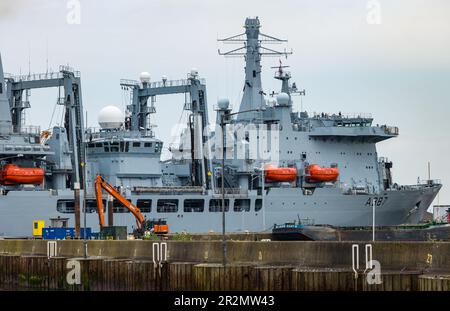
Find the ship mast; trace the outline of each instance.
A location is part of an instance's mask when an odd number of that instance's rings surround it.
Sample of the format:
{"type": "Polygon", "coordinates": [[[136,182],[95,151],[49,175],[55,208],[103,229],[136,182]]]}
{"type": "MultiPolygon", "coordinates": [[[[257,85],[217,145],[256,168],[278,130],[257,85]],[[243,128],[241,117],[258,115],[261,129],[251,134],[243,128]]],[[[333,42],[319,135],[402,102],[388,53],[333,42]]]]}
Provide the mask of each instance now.
{"type": "MultiPolygon", "coordinates": [[[[223,39],[217,40],[226,44],[243,44],[245,46],[222,53],[219,49],[219,55],[223,55],[227,57],[234,56],[244,56],[245,62],[245,80],[243,94],[239,110],[240,112],[245,111],[265,108],[266,104],[264,100],[264,94],[261,81],[261,56],[278,56],[292,54],[292,52],[283,52],[274,50],[261,45],[264,44],[280,44],[288,41],[264,34],[260,32],[260,22],[257,16],[256,18],[247,18],[244,27],[246,32],[223,39]]],[[[242,121],[251,122],[258,118],[258,112],[245,112],[237,115],[237,120],[242,121]]]]}
{"type": "Polygon", "coordinates": [[[6,89],[4,76],[2,64],[1,55],[0,56],[0,134],[1,136],[5,135],[5,136],[10,134],[11,132],[12,123],[9,103],[8,102],[6,93],[7,91],[6,89]]]}

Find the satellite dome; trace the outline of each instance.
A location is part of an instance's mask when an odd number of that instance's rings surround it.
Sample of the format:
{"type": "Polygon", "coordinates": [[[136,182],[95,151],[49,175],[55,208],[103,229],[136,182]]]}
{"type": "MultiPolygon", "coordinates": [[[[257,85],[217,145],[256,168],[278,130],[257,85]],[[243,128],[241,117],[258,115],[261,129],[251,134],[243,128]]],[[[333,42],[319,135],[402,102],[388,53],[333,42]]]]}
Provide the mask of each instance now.
{"type": "Polygon", "coordinates": [[[270,98],[267,98],[266,103],[269,107],[272,107],[276,105],[276,99],[272,97],[268,97],[270,98]]]}
{"type": "Polygon", "coordinates": [[[107,106],[103,108],[99,111],[98,118],[98,122],[101,128],[104,129],[114,129],[119,128],[123,125],[124,116],[122,112],[118,107],[114,106],[107,106]]]}
{"type": "Polygon", "coordinates": [[[223,98],[218,100],[218,108],[221,110],[227,110],[229,106],[229,100],[227,98],[223,98]]]}
{"type": "Polygon", "coordinates": [[[283,92],[278,94],[276,99],[279,106],[280,105],[285,106],[289,105],[290,99],[288,94],[283,92]]]}
{"type": "Polygon", "coordinates": [[[196,78],[197,77],[199,73],[197,69],[196,68],[192,68],[190,72],[190,75],[192,78],[196,78]]]}
{"type": "Polygon", "coordinates": [[[142,72],[140,75],[140,79],[141,83],[148,83],[150,82],[150,78],[151,78],[149,73],[147,72],[142,72]]]}

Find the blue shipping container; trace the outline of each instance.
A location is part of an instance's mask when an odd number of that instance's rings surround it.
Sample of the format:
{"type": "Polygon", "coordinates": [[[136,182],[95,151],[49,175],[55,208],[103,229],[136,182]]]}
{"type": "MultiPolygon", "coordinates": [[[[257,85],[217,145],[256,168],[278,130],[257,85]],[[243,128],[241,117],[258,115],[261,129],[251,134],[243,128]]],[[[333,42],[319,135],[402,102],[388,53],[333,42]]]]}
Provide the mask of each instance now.
{"type": "MultiPolygon", "coordinates": [[[[42,234],[42,238],[45,240],[62,240],[68,238],[75,238],[75,228],[43,228],[42,234]]],[[[91,240],[92,236],[92,232],[91,228],[86,228],[86,238],[91,240]]],[[[81,238],[84,238],[84,228],[81,228],[80,235],[81,238]]]]}

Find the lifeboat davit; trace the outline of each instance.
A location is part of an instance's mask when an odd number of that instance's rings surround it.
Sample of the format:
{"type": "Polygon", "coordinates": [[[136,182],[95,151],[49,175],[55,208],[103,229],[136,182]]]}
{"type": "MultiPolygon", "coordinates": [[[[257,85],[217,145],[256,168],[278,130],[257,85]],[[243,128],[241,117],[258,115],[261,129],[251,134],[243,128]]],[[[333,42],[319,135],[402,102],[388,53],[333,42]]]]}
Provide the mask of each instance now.
{"type": "Polygon", "coordinates": [[[322,167],[316,164],[308,165],[305,171],[307,176],[306,177],[306,181],[309,182],[313,183],[318,182],[329,182],[336,181],[339,175],[339,169],[337,168],[332,168],[322,167]]]}
{"type": "Polygon", "coordinates": [[[0,172],[0,183],[4,185],[29,184],[39,184],[43,183],[44,177],[44,170],[40,168],[22,168],[16,165],[12,164],[6,164],[0,172]]]}
{"type": "Polygon", "coordinates": [[[288,167],[277,167],[273,165],[266,165],[264,169],[265,171],[265,178],[267,182],[294,182],[297,176],[297,170],[296,168],[288,167]]]}

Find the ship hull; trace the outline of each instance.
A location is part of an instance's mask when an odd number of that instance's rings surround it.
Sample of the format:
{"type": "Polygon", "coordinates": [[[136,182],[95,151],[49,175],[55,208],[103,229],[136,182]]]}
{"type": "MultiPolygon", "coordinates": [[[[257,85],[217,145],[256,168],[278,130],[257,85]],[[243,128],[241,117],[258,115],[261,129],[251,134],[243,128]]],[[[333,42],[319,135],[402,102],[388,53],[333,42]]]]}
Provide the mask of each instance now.
{"type": "MultiPolygon", "coordinates": [[[[230,202],[230,209],[226,214],[226,230],[230,232],[237,232],[248,231],[253,232],[270,231],[273,225],[308,218],[316,224],[323,224],[343,227],[348,226],[367,226],[372,225],[372,207],[371,203],[376,197],[375,220],[376,226],[387,226],[420,222],[442,185],[435,185],[430,187],[404,190],[387,191],[378,195],[344,195],[336,189],[317,189],[313,195],[303,195],[299,189],[281,188],[270,189],[263,198],[264,202],[263,207],[257,211],[253,202],[249,211],[235,211],[230,202]]],[[[27,237],[32,235],[32,221],[37,220],[45,220],[48,227],[50,217],[69,218],[69,225],[74,227],[74,214],[61,212],[56,207],[59,200],[73,200],[73,191],[60,191],[56,196],[47,191],[12,191],[5,195],[0,196],[0,236],[7,237],[27,237]]],[[[185,212],[181,202],[177,212],[163,213],[157,211],[156,203],[158,199],[170,198],[182,200],[189,199],[203,199],[207,202],[211,197],[207,195],[195,194],[160,195],[156,194],[131,195],[131,199],[134,203],[139,199],[149,199],[153,201],[150,213],[143,213],[146,218],[163,218],[167,220],[171,232],[178,232],[185,231],[194,233],[221,232],[222,228],[222,213],[210,211],[206,203],[203,212],[185,212]]],[[[131,213],[114,213],[114,225],[129,227],[127,232],[132,232],[135,221],[131,213]]],[[[92,228],[95,232],[99,230],[97,212],[86,212],[86,226],[92,228]]],[[[84,216],[82,212],[80,225],[84,226],[84,216]]],[[[252,202],[261,196],[256,197],[247,196],[252,202]]],[[[220,198],[220,194],[213,197],[220,198]]]]}

